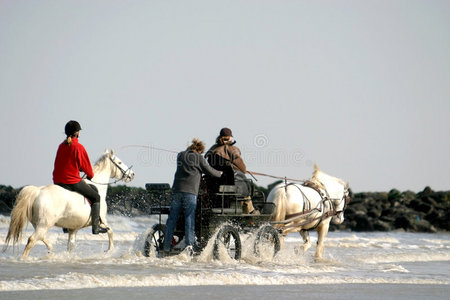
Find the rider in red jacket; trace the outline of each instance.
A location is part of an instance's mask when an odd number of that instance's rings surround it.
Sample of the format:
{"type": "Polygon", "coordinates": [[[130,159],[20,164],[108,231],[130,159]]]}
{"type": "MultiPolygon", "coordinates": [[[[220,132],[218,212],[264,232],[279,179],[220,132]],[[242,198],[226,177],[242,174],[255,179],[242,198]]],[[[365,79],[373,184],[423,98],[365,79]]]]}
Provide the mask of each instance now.
{"type": "Polygon", "coordinates": [[[71,191],[77,192],[88,198],[91,204],[92,230],[92,234],[106,233],[107,229],[99,226],[100,218],[99,219],[100,205],[100,197],[95,187],[88,184],[80,177],[80,171],[84,172],[90,181],[94,176],[89,157],[83,145],[78,142],[79,133],[81,129],[80,123],[72,120],[67,123],[65,127],[66,139],[60,144],[56,155],[53,174],[53,179],[54,183],[71,191]]]}
{"type": "Polygon", "coordinates": [[[91,180],[94,176],[91,164],[87,153],[83,145],[79,143],[78,138],[74,136],[71,139],[71,144],[67,143],[67,140],[60,144],[55,161],[55,165],[53,173],[53,179],[54,183],[75,184],[81,181],[80,170],[85,173],[88,179],[91,180]]]}

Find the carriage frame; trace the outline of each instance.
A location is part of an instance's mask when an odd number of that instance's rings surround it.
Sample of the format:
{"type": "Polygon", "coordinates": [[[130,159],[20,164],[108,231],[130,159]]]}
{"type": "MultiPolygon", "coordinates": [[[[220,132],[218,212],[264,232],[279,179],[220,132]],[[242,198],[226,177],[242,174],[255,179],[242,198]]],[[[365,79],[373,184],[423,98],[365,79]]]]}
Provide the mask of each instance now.
{"type": "MultiPolygon", "coordinates": [[[[251,187],[250,196],[254,207],[259,210],[260,214],[246,214],[242,212],[242,202],[250,199],[238,194],[236,185],[220,185],[217,192],[208,191],[205,178],[203,177],[198,198],[195,222],[195,229],[196,243],[193,253],[198,254],[204,250],[210,240],[214,237],[213,257],[219,259],[224,253],[223,248],[228,256],[235,259],[240,259],[242,254],[242,234],[254,234],[253,251],[256,256],[260,256],[269,249],[273,257],[280,249],[280,232],[271,225],[272,213],[275,207],[273,203],[267,202],[263,193],[255,189],[252,180],[246,179],[251,187]]],[[[171,189],[168,183],[147,183],[146,187],[150,208],[149,214],[159,216],[159,222],[155,224],[148,230],[145,238],[144,255],[149,257],[154,250],[157,257],[163,256],[163,247],[165,226],[162,216],[170,214],[170,203],[171,189]]],[[[184,237],[184,216],[181,212],[176,225],[172,242],[172,249],[168,255],[177,255],[183,251],[184,247],[180,244],[184,237]]]]}

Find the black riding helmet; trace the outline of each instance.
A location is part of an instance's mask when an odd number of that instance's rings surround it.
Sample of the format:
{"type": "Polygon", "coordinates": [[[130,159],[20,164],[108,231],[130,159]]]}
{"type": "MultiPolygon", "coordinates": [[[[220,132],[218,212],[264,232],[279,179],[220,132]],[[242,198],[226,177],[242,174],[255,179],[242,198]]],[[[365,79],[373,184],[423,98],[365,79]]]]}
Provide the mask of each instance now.
{"type": "Polygon", "coordinates": [[[71,120],[65,126],[65,133],[69,138],[69,136],[73,136],[74,134],[82,129],[80,125],[77,121],[71,120]]]}

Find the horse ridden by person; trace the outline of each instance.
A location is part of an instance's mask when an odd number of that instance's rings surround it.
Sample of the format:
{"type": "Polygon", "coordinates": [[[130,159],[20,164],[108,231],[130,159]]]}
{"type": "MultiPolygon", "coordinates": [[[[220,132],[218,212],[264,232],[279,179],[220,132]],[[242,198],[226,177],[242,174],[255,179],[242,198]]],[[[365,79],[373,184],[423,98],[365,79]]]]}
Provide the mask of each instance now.
{"type": "Polygon", "coordinates": [[[68,190],[79,193],[88,199],[91,205],[92,229],[92,234],[107,233],[107,228],[101,227],[99,218],[100,208],[100,196],[96,187],[89,184],[80,177],[80,171],[84,172],[88,180],[92,179],[94,175],[88,154],[83,145],[79,142],[79,138],[81,127],[77,121],[71,120],[65,126],[66,139],[59,145],[56,156],[54,165],[53,178],[54,184],[58,185],[68,190]]]}
{"type": "MultiPolygon", "coordinates": [[[[23,258],[28,256],[30,251],[38,241],[42,241],[47,247],[49,251],[52,251],[52,247],[46,238],[46,234],[51,227],[55,226],[67,229],[69,234],[67,249],[69,251],[73,250],[76,233],[82,228],[90,226],[92,221],[91,214],[91,206],[85,197],[78,193],[70,191],[57,185],[53,184],[39,187],[35,186],[26,186],[21,190],[16,199],[14,207],[11,213],[11,220],[3,251],[7,249],[12,239],[14,247],[21,238],[22,232],[27,220],[32,224],[35,230],[33,234],[29,237],[27,244],[22,255],[23,258]]],[[[90,182],[96,186],[99,192],[100,198],[100,219],[106,228],[109,240],[109,250],[113,250],[113,232],[111,228],[107,223],[106,218],[107,209],[106,198],[108,183],[110,178],[130,182],[135,176],[134,172],[130,169],[115,155],[113,150],[105,152],[95,164],[93,168],[95,175],[90,182]]]]}
{"type": "Polygon", "coordinates": [[[27,257],[37,241],[42,240],[50,252],[52,247],[45,237],[48,230],[54,226],[62,227],[69,232],[68,247],[69,252],[73,249],[75,236],[79,229],[92,225],[92,234],[107,233],[109,238],[109,250],[113,249],[113,232],[107,224],[106,219],[107,206],[106,197],[109,179],[112,178],[129,182],[135,177],[134,172],[129,168],[114,154],[113,150],[105,152],[92,169],[85,148],[77,141],[81,127],[77,121],[69,121],[64,128],[67,136],[64,142],[60,144],[55,161],[55,168],[53,174],[55,184],[41,187],[33,186],[25,186],[18,195],[13,209],[11,213],[11,220],[4,249],[5,252],[12,238],[13,246],[20,240],[23,228],[27,220],[31,222],[36,231],[29,238],[22,257],[27,257]],[[80,170],[84,171],[88,179],[82,179],[79,174],[80,170]]]}
{"type": "Polygon", "coordinates": [[[324,248],[324,239],[328,232],[330,221],[336,224],[341,224],[344,220],[344,211],[350,199],[349,185],[340,179],[324,173],[315,164],[313,174],[310,181],[306,181],[302,184],[288,182],[279,184],[272,189],[268,196],[267,202],[275,204],[275,210],[273,214],[273,222],[274,226],[281,229],[283,237],[292,232],[299,232],[304,240],[303,249],[306,252],[311,246],[309,235],[309,230],[317,229],[318,235],[317,247],[315,255],[316,259],[322,259],[324,248]]]}

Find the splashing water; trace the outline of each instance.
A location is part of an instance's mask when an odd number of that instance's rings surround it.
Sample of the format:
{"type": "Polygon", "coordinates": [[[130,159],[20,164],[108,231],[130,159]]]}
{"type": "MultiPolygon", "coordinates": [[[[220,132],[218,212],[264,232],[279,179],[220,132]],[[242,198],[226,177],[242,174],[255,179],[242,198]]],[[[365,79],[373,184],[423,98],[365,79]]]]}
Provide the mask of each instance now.
{"type": "MultiPolygon", "coordinates": [[[[107,254],[107,237],[103,235],[92,235],[89,228],[79,231],[74,251],[70,253],[66,252],[67,236],[58,228],[51,229],[47,238],[53,245],[55,251],[49,255],[44,244],[38,244],[32,251],[29,258],[25,260],[18,260],[25,244],[20,244],[18,252],[11,248],[0,254],[0,292],[43,290],[84,289],[105,287],[114,288],[122,287],[203,286],[267,285],[271,286],[333,284],[369,284],[429,285],[450,286],[450,237],[449,233],[425,234],[395,232],[391,233],[366,233],[330,232],[325,242],[324,260],[318,262],[314,260],[314,246],[305,254],[301,249],[302,240],[298,234],[288,235],[285,239],[283,248],[273,258],[268,244],[262,246],[261,256],[255,256],[254,251],[255,234],[240,234],[242,242],[242,256],[240,260],[231,259],[227,254],[227,249],[219,247],[219,259],[214,258],[214,243],[219,227],[199,256],[191,256],[185,253],[161,259],[153,253],[148,258],[141,255],[147,230],[159,221],[156,216],[131,218],[111,215],[108,219],[115,233],[115,250],[107,254]]],[[[3,247],[9,223],[9,217],[0,215],[0,247],[3,247]]],[[[30,225],[24,232],[24,239],[31,235],[32,229],[30,225]]],[[[311,232],[312,245],[317,241],[316,236],[311,232]]]]}

